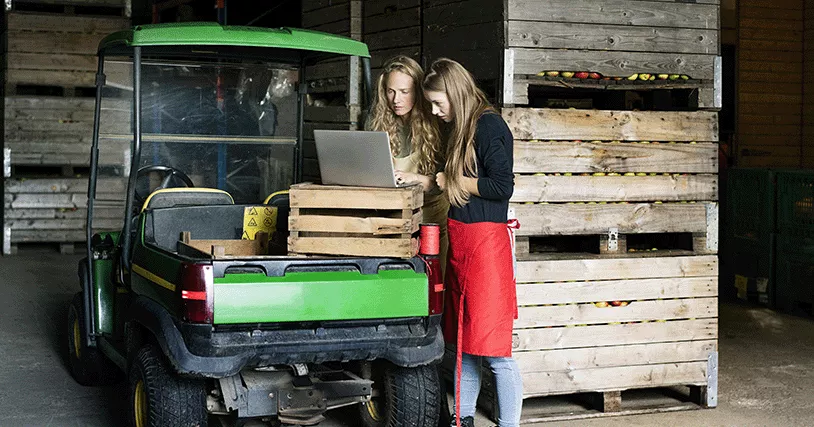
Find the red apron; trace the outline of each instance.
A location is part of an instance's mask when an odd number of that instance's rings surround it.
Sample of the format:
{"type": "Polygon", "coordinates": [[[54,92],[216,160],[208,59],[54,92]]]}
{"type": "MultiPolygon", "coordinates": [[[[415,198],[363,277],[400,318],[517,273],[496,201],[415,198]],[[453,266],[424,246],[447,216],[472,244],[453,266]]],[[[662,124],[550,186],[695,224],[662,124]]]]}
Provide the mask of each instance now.
{"type": "MultiPolygon", "coordinates": [[[[447,342],[456,344],[456,408],[459,408],[461,357],[462,351],[473,355],[497,357],[511,357],[513,320],[517,318],[516,285],[514,273],[512,228],[517,228],[517,222],[503,223],[484,222],[468,224],[448,219],[449,253],[447,266],[444,320],[444,335],[447,342]]],[[[456,411],[456,424],[460,425],[458,420],[460,411],[456,411]]]]}

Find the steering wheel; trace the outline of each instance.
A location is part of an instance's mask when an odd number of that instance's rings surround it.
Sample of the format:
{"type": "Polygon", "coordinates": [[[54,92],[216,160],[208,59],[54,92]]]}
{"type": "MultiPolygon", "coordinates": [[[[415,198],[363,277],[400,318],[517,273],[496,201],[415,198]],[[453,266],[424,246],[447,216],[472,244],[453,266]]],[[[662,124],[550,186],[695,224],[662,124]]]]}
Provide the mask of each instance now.
{"type": "MultiPolygon", "coordinates": [[[[137,173],[136,182],[154,172],[162,173],[164,177],[160,184],[154,189],[152,191],[174,187],[177,186],[171,186],[171,183],[175,177],[182,182],[184,186],[190,188],[194,187],[194,184],[187,174],[179,170],[172,167],[160,165],[151,165],[140,168],[137,173]]],[[[139,193],[138,186],[136,186],[135,196],[136,202],[136,206],[140,209],[146,199],[149,195],[144,195],[139,193]]]]}

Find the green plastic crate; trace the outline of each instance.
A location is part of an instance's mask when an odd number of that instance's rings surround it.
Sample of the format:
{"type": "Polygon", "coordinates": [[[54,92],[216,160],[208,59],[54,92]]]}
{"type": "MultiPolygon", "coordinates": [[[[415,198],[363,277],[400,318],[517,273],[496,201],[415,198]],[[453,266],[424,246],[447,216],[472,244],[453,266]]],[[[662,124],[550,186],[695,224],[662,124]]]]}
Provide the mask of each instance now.
{"type": "Polygon", "coordinates": [[[728,236],[761,241],[766,241],[768,236],[775,232],[775,173],[772,169],[758,168],[733,168],[728,171],[726,200],[727,208],[728,236]]]}
{"type": "Polygon", "coordinates": [[[797,170],[795,171],[785,171],[777,173],[777,227],[781,234],[814,236],[814,170],[797,170]]]}
{"type": "Polygon", "coordinates": [[[803,314],[812,315],[814,306],[814,237],[808,237],[780,234],[777,238],[777,245],[775,275],[775,293],[776,309],[795,314],[803,314]]]}

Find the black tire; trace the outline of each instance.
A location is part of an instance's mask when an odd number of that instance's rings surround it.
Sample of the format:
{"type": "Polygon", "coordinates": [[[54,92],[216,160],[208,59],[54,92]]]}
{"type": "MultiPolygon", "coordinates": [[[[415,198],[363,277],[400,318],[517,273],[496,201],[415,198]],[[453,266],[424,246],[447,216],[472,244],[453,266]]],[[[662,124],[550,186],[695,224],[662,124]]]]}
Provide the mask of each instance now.
{"type": "Polygon", "coordinates": [[[438,427],[448,427],[452,424],[453,420],[448,400],[448,390],[450,389],[448,383],[444,378],[442,372],[442,365],[438,364],[439,386],[439,403],[440,407],[439,412],[439,420],[438,427]]]}
{"type": "Polygon", "coordinates": [[[72,376],[80,385],[91,386],[108,385],[116,382],[122,377],[118,367],[114,364],[97,348],[87,346],[86,335],[82,326],[85,318],[85,314],[83,298],[83,292],[78,292],[73,298],[69,308],[66,335],[66,355],[72,376]]]}
{"type": "Polygon", "coordinates": [[[439,386],[438,369],[434,366],[424,366],[412,368],[405,368],[386,363],[380,363],[374,366],[374,389],[380,394],[370,402],[360,405],[360,415],[363,427],[437,427],[439,420],[439,386]]]}
{"type": "Polygon", "coordinates": [[[134,427],[207,427],[207,420],[205,386],[204,381],[179,377],[169,370],[161,352],[154,345],[146,345],[140,349],[134,357],[129,376],[129,424],[134,427]]]}

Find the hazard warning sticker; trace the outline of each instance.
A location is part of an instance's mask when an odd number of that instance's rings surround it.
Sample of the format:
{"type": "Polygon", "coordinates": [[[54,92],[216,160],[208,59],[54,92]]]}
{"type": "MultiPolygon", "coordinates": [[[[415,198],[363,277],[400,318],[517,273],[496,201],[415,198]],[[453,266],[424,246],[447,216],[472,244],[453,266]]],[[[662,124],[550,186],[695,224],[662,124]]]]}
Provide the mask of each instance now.
{"type": "Polygon", "coordinates": [[[276,226],[277,207],[261,206],[244,207],[243,227],[242,240],[255,240],[255,236],[257,232],[266,232],[270,238],[276,226]]]}

